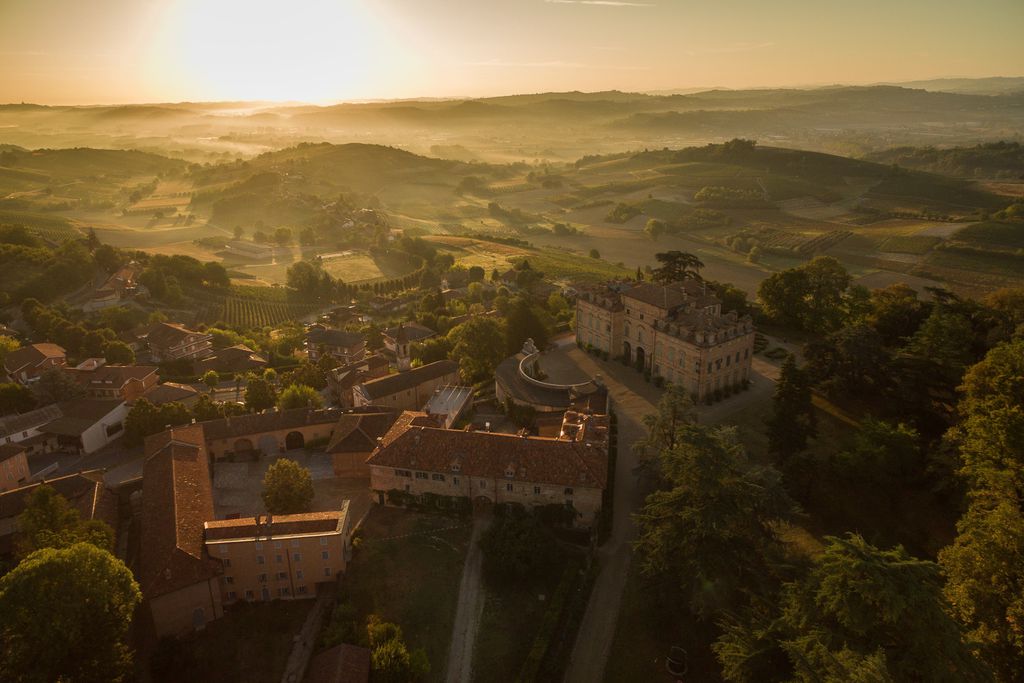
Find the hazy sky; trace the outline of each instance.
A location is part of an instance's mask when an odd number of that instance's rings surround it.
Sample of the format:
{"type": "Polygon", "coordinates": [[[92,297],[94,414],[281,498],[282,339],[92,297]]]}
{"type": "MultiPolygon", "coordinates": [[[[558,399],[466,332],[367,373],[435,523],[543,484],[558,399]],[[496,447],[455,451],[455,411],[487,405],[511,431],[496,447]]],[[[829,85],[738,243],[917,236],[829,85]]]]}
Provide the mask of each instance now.
{"type": "Polygon", "coordinates": [[[731,87],[880,82],[951,76],[1024,75],[1024,0],[224,0],[0,0],[0,102],[86,103],[261,99],[327,102],[347,99],[431,96],[473,96],[557,90],[649,90],[705,86],[731,87]]]}

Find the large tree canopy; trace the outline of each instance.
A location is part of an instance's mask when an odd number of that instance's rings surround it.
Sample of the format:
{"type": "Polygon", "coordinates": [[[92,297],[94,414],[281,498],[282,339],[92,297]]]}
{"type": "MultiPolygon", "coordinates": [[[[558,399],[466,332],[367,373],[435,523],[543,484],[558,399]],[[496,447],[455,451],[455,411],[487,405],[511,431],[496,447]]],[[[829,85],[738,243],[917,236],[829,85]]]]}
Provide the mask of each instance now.
{"type": "Polygon", "coordinates": [[[269,513],[276,514],[291,514],[308,512],[314,496],[314,490],[309,470],[303,467],[293,460],[282,458],[270,465],[264,477],[262,499],[269,513]]]}

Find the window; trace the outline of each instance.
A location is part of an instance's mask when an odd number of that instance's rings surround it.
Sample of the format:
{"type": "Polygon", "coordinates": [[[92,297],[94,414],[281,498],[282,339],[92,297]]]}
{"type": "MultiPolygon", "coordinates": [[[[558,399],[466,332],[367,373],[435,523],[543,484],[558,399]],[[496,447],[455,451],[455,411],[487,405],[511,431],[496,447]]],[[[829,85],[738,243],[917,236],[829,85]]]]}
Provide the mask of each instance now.
{"type": "Polygon", "coordinates": [[[229,568],[233,565],[231,565],[231,560],[227,558],[223,560],[223,565],[225,568],[229,568]]]}
{"type": "Polygon", "coordinates": [[[233,601],[237,599],[237,595],[235,591],[230,591],[227,593],[227,597],[229,601],[233,601]]]}
{"type": "Polygon", "coordinates": [[[255,596],[254,597],[254,592],[251,590],[246,590],[245,593],[245,598],[248,600],[253,600],[255,596]]]}
{"type": "Polygon", "coordinates": [[[539,486],[534,486],[533,489],[533,491],[535,495],[539,495],[541,492],[541,487],[539,486]]]}
{"type": "Polygon", "coordinates": [[[263,573],[258,575],[258,582],[261,583],[266,583],[267,581],[267,574],[263,573]]]}
{"type": "Polygon", "coordinates": [[[329,559],[329,553],[328,549],[321,552],[321,557],[324,561],[325,560],[329,559]]]}
{"type": "Polygon", "coordinates": [[[564,490],[564,495],[568,496],[572,496],[573,494],[573,488],[567,486],[564,490]]]}
{"type": "Polygon", "coordinates": [[[458,486],[459,484],[459,478],[457,477],[453,477],[453,484],[454,486],[458,486]]]}
{"type": "Polygon", "coordinates": [[[301,553],[295,552],[297,553],[293,553],[293,561],[296,562],[300,562],[301,560],[301,553]]]}
{"type": "Polygon", "coordinates": [[[738,363],[740,360],[740,354],[738,350],[735,355],[735,361],[738,363]]]}
{"type": "Polygon", "coordinates": [[[234,584],[234,580],[232,576],[225,576],[225,583],[228,584],[234,584]]]}
{"type": "Polygon", "coordinates": [[[297,570],[296,574],[296,578],[297,580],[301,580],[304,578],[304,574],[303,570],[299,569],[301,570],[297,570]]]}
{"type": "Polygon", "coordinates": [[[506,486],[506,491],[509,492],[513,492],[513,484],[511,483],[507,483],[506,486]]]}
{"type": "Polygon", "coordinates": [[[482,480],[480,480],[479,485],[481,489],[486,489],[486,481],[482,480]]]}
{"type": "Polygon", "coordinates": [[[411,471],[407,470],[399,469],[395,469],[395,475],[402,477],[411,477],[412,475],[411,471]]]}
{"type": "Polygon", "coordinates": [[[428,473],[424,472],[419,472],[418,470],[415,474],[415,478],[417,479],[421,479],[425,480],[428,479],[428,473]]]}
{"type": "Polygon", "coordinates": [[[435,473],[431,475],[431,479],[435,481],[441,481],[441,482],[445,481],[445,475],[436,473],[435,473]]]}
{"type": "Polygon", "coordinates": [[[262,592],[262,600],[267,601],[270,599],[270,594],[269,589],[263,587],[262,592]]]}
{"type": "Polygon", "coordinates": [[[302,595],[306,595],[308,591],[307,586],[305,585],[299,585],[297,588],[297,594],[302,595]]]}
{"type": "Polygon", "coordinates": [[[749,349],[744,349],[744,359],[748,358],[749,354],[749,349]]]}
{"type": "Polygon", "coordinates": [[[223,544],[219,546],[219,554],[222,555],[228,555],[229,553],[229,549],[227,545],[223,544]]]}
{"type": "Polygon", "coordinates": [[[320,545],[323,546],[327,545],[328,539],[325,537],[321,537],[319,540],[320,545]]]}
{"type": "Polygon", "coordinates": [[[642,322],[644,319],[644,314],[641,312],[639,315],[639,318],[642,322]]]}
{"type": "Polygon", "coordinates": [[[263,548],[263,543],[261,542],[256,542],[255,545],[255,549],[258,550],[262,550],[263,548]]]}
{"type": "Polygon", "coordinates": [[[282,581],[287,579],[287,573],[285,572],[279,572],[276,574],[276,578],[278,581],[282,581]]]}
{"type": "Polygon", "coordinates": [[[278,594],[283,597],[286,596],[290,596],[290,588],[288,587],[282,587],[278,589],[278,594]]]}
{"type": "Polygon", "coordinates": [[[726,364],[725,362],[726,367],[729,367],[731,364],[731,356],[726,356],[726,364]]]}
{"type": "Polygon", "coordinates": [[[292,540],[291,543],[291,547],[294,548],[299,548],[301,544],[300,545],[300,541],[296,540],[292,540]]]}
{"type": "Polygon", "coordinates": [[[324,576],[328,577],[332,576],[332,573],[330,567],[325,567],[324,570],[324,576]]]}
{"type": "Polygon", "coordinates": [[[257,558],[257,563],[261,565],[265,564],[265,559],[263,555],[258,555],[257,558]]]}

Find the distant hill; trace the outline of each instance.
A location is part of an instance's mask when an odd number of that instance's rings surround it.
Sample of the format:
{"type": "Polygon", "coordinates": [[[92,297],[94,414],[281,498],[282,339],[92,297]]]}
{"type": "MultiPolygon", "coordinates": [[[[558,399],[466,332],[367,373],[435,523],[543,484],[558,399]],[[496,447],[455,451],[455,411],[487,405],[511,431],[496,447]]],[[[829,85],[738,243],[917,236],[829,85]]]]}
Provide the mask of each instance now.
{"type": "Polygon", "coordinates": [[[947,78],[904,82],[891,84],[903,87],[955,93],[990,95],[997,95],[1024,92],[1024,77],[990,77],[986,78],[947,78]]]}
{"type": "Polygon", "coordinates": [[[1016,142],[998,142],[968,147],[957,147],[946,149],[939,149],[932,147],[899,147],[867,155],[866,159],[885,164],[895,164],[903,167],[962,177],[1024,179],[1024,146],[1016,142]]]}

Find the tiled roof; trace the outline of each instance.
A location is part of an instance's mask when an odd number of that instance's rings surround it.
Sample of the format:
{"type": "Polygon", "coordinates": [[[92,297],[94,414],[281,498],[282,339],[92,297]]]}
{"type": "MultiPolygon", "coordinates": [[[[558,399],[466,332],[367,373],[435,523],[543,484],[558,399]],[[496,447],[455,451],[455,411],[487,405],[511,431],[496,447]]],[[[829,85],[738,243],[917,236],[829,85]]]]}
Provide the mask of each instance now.
{"type": "Polygon", "coordinates": [[[361,385],[362,391],[370,400],[374,400],[413,388],[425,382],[443,377],[458,372],[458,363],[452,360],[441,360],[402,372],[375,379],[361,385]]]}
{"type": "Polygon", "coordinates": [[[605,443],[521,436],[477,431],[450,430],[418,425],[425,414],[407,411],[402,414],[367,461],[371,465],[435,472],[452,473],[454,464],[463,476],[560,485],[570,487],[604,488],[607,480],[607,448],[605,443]]]}
{"type": "Polygon", "coordinates": [[[217,575],[217,563],[206,556],[204,542],[204,522],[214,519],[212,487],[202,427],[191,425],[172,429],[147,438],[145,444],[146,457],[143,468],[141,544],[137,576],[145,598],[152,598],[207,580],[217,575]]]}
{"type": "Polygon", "coordinates": [[[5,370],[9,373],[15,372],[27,366],[34,367],[48,359],[66,357],[66,351],[57,344],[49,343],[39,343],[19,348],[9,353],[4,359],[5,370]]]}
{"type": "Polygon", "coordinates": [[[112,525],[116,524],[116,500],[103,484],[103,470],[92,470],[63,476],[41,482],[33,483],[0,494],[0,519],[16,517],[24,511],[27,500],[26,496],[44,483],[52,488],[71,503],[80,513],[83,519],[100,519],[112,525]]]}
{"type": "Polygon", "coordinates": [[[379,412],[375,413],[346,413],[339,418],[334,428],[331,439],[325,452],[330,453],[370,452],[376,447],[378,437],[382,437],[390,428],[398,418],[398,414],[394,412],[379,412]]]}
{"type": "Polygon", "coordinates": [[[246,346],[241,344],[214,351],[214,356],[196,361],[197,368],[202,371],[213,369],[219,372],[232,372],[246,370],[267,364],[267,359],[246,346]]]}
{"type": "Polygon", "coordinates": [[[21,414],[8,416],[0,418],[0,438],[38,427],[60,417],[62,413],[60,406],[56,403],[21,414]]]}
{"type": "Polygon", "coordinates": [[[675,308],[682,305],[694,295],[681,282],[670,285],[665,285],[643,282],[623,292],[622,297],[632,299],[667,310],[675,308]]]}
{"type": "Polygon", "coordinates": [[[1,463],[22,453],[26,450],[23,444],[13,443],[11,444],[6,444],[0,445],[0,463],[1,463]]]}
{"type": "Polygon", "coordinates": [[[414,342],[429,338],[435,336],[437,332],[419,323],[413,321],[404,323],[384,330],[383,335],[401,343],[405,341],[414,342]],[[399,339],[400,335],[404,336],[404,339],[399,339]]]}
{"type": "Polygon", "coordinates": [[[241,539],[267,539],[275,537],[316,534],[327,534],[342,531],[345,526],[348,510],[348,501],[344,501],[342,509],[338,510],[285,515],[264,515],[258,520],[254,517],[220,520],[212,520],[205,523],[205,541],[215,541],[241,539]]]}
{"type": "Polygon", "coordinates": [[[310,662],[305,680],[306,683],[368,683],[371,666],[371,654],[369,649],[348,644],[340,644],[315,655],[310,662]]]}
{"type": "Polygon", "coordinates": [[[191,386],[172,382],[166,382],[151,387],[143,393],[142,398],[146,399],[155,405],[160,405],[176,401],[182,401],[190,399],[198,395],[198,390],[191,386]]]}
{"type": "Polygon", "coordinates": [[[328,379],[334,389],[341,391],[349,390],[356,384],[364,380],[368,375],[379,376],[386,373],[390,362],[381,354],[374,353],[366,356],[361,360],[352,362],[335,368],[330,371],[328,379]]]}
{"type": "Polygon", "coordinates": [[[132,380],[142,381],[159,370],[156,366],[116,365],[103,365],[93,370],[83,370],[73,369],[68,371],[73,373],[76,379],[85,386],[93,388],[105,387],[120,388],[132,380]]]}
{"type": "Polygon", "coordinates": [[[123,404],[122,399],[78,399],[59,404],[63,415],[44,425],[41,429],[47,433],[70,436],[79,436],[123,404]]]}
{"type": "Polygon", "coordinates": [[[316,346],[321,344],[334,347],[351,348],[357,346],[365,341],[364,337],[360,333],[330,328],[325,328],[320,326],[316,326],[309,329],[306,336],[308,343],[316,346]]]}
{"type": "Polygon", "coordinates": [[[260,414],[247,414],[207,421],[201,423],[206,435],[207,440],[218,440],[299,427],[307,425],[332,423],[336,421],[340,413],[337,409],[319,409],[298,408],[282,411],[274,409],[260,414]]]}
{"type": "Polygon", "coordinates": [[[175,323],[160,322],[152,325],[145,336],[150,346],[159,349],[167,349],[181,344],[188,335],[197,335],[205,339],[210,339],[209,335],[186,328],[183,324],[175,323]]]}

